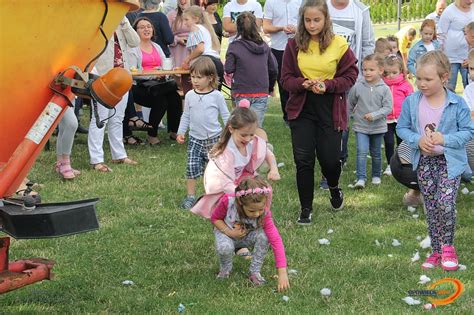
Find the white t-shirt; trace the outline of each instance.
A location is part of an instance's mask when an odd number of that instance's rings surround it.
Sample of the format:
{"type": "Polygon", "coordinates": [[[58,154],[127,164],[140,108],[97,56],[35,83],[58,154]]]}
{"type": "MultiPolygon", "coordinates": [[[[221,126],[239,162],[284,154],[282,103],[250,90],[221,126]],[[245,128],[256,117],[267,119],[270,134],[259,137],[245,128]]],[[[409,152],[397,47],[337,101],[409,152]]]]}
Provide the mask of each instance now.
{"type": "Polygon", "coordinates": [[[253,145],[253,141],[249,142],[246,147],[247,155],[243,156],[238,149],[232,137],[228,140],[227,148],[233,153],[234,157],[234,164],[235,178],[239,178],[243,173],[245,166],[249,163],[251,158],[253,145]]]}
{"type": "Polygon", "coordinates": [[[465,90],[464,88],[464,92],[463,96],[467,104],[470,108],[471,112],[474,111],[474,82],[473,82],[466,86],[465,90]]]}
{"type": "MultiPolygon", "coordinates": [[[[232,23],[236,23],[237,18],[240,13],[248,11],[255,15],[256,19],[263,18],[263,14],[261,5],[255,0],[249,0],[244,4],[239,4],[236,0],[232,0],[225,5],[223,9],[223,18],[230,18],[232,23]]],[[[228,38],[230,43],[235,39],[235,35],[228,38]]]]}
{"type": "Polygon", "coordinates": [[[356,25],[355,23],[354,4],[352,0],[349,0],[349,4],[345,8],[341,10],[335,8],[332,4],[330,0],[326,1],[328,7],[330,16],[333,23],[333,30],[335,34],[342,36],[346,39],[353,52],[357,51],[356,48],[357,40],[355,30],[356,25]]]}
{"type": "MultiPolygon", "coordinates": [[[[296,28],[298,21],[298,15],[302,0],[266,0],[264,7],[264,19],[271,20],[273,26],[281,26],[294,25],[296,28]]],[[[270,34],[271,40],[270,47],[277,50],[283,51],[285,49],[289,36],[291,39],[292,35],[288,35],[283,31],[272,33],[270,34]]]]}
{"type": "Polygon", "coordinates": [[[464,27],[471,22],[474,21],[474,6],[470,8],[470,12],[463,12],[456,7],[453,2],[443,12],[439,21],[439,30],[437,30],[442,40],[444,52],[448,56],[450,63],[461,63],[468,57],[468,45],[464,36],[464,27]]]}
{"type": "Polygon", "coordinates": [[[424,44],[423,42],[424,47],[426,48],[428,52],[434,50],[435,50],[435,48],[432,42],[429,43],[431,44],[424,44]]]}
{"type": "Polygon", "coordinates": [[[212,48],[212,39],[211,35],[207,29],[203,25],[197,24],[195,25],[200,29],[196,32],[190,32],[188,36],[188,40],[186,44],[186,47],[192,50],[196,46],[202,42],[204,43],[204,51],[201,55],[212,56],[217,58],[221,58],[220,57],[219,53],[212,48]]]}

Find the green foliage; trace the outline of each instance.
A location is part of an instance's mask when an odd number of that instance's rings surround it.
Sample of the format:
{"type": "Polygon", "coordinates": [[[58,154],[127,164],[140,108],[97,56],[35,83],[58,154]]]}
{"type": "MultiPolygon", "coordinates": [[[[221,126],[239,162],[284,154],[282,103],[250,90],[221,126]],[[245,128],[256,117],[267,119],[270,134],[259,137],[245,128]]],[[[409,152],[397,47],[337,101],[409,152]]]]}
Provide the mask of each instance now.
{"type": "MultiPolygon", "coordinates": [[[[362,0],[362,2],[369,6],[373,23],[387,23],[397,21],[397,12],[398,0],[362,0]]],[[[424,19],[424,17],[435,10],[436,0],[412,0],[408,1],[402,1],[402,6],[401,21],[408,21],[424,19]]]]}

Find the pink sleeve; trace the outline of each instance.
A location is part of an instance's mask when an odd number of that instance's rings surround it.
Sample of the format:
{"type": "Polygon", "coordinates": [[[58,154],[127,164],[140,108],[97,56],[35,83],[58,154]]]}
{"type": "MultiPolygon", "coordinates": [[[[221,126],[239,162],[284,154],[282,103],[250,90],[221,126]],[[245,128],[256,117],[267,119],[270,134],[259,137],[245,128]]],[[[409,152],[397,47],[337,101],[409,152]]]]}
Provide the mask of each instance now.
{"type": "Polygon", "coordinates": [[[284,246],[281,237],[277,228],[273,223],[272,214],[270,210],[268,210],[263,220],[263,229],[265,233],[272,248],[274,255],[276,268],[286,268],[287,266],[286,256],[284,246]]]}
{"type": "Polygon", "coordinates": [[[217,205],[213,210],[211,216],[211,223],[213,224],[218,220],[224,220],[227,213],[228,207],[228,195],[223,195],[220,200],[219,200],[217,205]]]}
{"type": "Polygon", "coordinates": [[[413,93],[414,91],[412,85],[408,82],[405,81],[406,89],[405,89],[406,91],[405,96],[407,96],[413,93]]]}

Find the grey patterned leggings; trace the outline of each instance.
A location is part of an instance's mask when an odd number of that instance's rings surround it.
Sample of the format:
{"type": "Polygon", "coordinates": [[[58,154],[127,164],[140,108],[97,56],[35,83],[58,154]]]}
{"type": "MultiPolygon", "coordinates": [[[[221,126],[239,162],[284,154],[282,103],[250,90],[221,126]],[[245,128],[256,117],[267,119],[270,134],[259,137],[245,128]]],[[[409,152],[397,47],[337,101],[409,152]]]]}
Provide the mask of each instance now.
{"type": "Polygon", "coordinates": [[[249,270],[251,274],[260,272],[266,254],[268,249],[268,240],[262,228],[252,231],[243,238],[236,240],[233,239],[216,229],[214,231],[216,242],[216,250],[219,257],[220,267],[220,272],[231,272],[233,264],[232,260],[234,253],[236,247],[253,247],[252,259],[249,270]]]}

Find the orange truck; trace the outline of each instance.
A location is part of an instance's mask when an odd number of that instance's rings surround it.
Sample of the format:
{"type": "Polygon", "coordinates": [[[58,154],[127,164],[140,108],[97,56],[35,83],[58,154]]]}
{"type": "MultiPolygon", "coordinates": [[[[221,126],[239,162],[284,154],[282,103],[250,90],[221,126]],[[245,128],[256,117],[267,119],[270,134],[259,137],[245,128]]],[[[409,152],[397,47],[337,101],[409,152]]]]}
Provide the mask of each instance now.
{"type": "MultiPolygon", "coordinates": [[[[99,228],[95,206],[98,199],[59,203],[42,203],[28,196],[16,197],[16,192],[59,122],[66,108],[72,105],[75,91],[80,91],[82,96],[87,95],[111,107],[115,105],[113,99],[122,96],[132,79],[128,72],[113,71],[101,77],[91,76],[89,70],[125,14],[139,8],[139,0],[35,0],[31,1],[0,1],[0,192],[0,230],[15,238],[22,239],[57,237],[89,231],[99,228]],[[118,81],[124,82],[122,89],[114,90],[110,87],[118,81]]],[[[0,237],[0,294],[51,277],[52,260],[38,258],[8,262],[9,237],[0,237]]]]}

